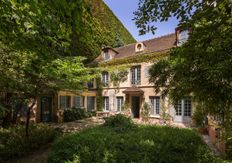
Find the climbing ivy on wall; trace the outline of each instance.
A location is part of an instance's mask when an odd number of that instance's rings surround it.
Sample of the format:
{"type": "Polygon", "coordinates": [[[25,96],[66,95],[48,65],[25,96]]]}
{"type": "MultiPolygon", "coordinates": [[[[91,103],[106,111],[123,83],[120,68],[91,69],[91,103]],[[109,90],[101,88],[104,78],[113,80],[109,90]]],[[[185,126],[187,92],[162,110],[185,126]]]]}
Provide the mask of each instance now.
{"type": "Polygon", "coordinates": [[[151,53],[139,55],[135,55],[125,58],[114,59],[106,62],[99,63],[99,66],[105,68],[103,67],[107,67],[110,66],[110,67],[114,66],[118,66],[123,64],[124,65],[128,64],[129,65],[137,63],[148,62],[154,62],[169,55],[169,52],[157,52],[155,53],[151,53]]]}
{"type": "Polygon", "coordinates": [[[96,86],[97,92],[96,99],[97,111],[102,111],[103,105],[103,95],[102,97],[103,90],[103,86],[101,81],[101,77],[97,77],[99,78],[96,78],[96,86]]]}

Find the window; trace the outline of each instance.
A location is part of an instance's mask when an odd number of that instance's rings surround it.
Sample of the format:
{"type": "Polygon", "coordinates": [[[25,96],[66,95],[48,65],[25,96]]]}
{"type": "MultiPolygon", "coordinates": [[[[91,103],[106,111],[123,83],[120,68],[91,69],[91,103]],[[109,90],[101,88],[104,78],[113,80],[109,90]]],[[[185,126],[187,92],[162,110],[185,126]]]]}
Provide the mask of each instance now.
{"type": "Polygon", "coordinates": [[[156,96],[149,97],[150,99],[150,103],[151,107],[150,114],[153,115],[159,115],[160,113],[160,97],[156,96]]]}
{"type": "Polygon", "coordinates": [[[187,98],[185,99],[184,100],[184,116],[191,116],[191,99],[187,98]]]}
{"type": "Polygon", "coordinates": [[[84,106],[84,97],[82,96],[74,96],[73,105],[75,108],[83,108],[84,106]]]}
{"type": "Polygon", "coordinates": [[[182,30],[181,32],[180,30],[179,37],[178,44],[181,45],[187,41],[189,36],[189,30],[182,30]]]}
{"type": "Polygon", "coordinates": [[[135,85],[139,85],[141,82],[141,66],[135,66],[137,67],[133,67],[131,70],[131,84],[135,85]]]}
{"type": "Polygon", "coordinates": [[[94,79],[91,80],[91,81],[87,83],[87,87],[90,88],[94,88],[94,79]]]}
{"type": "Polygon", "coordinates": [[[64,109],[72,107],[70,106],[71,100],[71,96],[60,96],[60,109],[64,109]]]}
{"type": "Polygon", "coordinates": [[[87,111],[93,111],[95,108],[95,97],[93,96],[88,96],[87,99],[87,111]]]}
{"type": "Polygon", "coordinates": [[[104,52],[103,56],[104,54],[104,60],[106,61],[111,59],[111,55],[107,52],[109,51],[105,52],[104,52]]]}
{"type": "Polygon", "coordinates": [[[103,110],[105,111],[109,111],[110,110],[109,107],[109,97],[104,97],[103,100],[103,110]]]}
{"type": "Polygon", "coordinates": [[[144,51],[144,44],[142,43],[137,43],[135,46],[135,52],[140,52],[144,51]]]}
{"type": "Polygon", "coordinates": [[[191,100],[190,98],[187,98],[180,100],[175,104],[176,116],[183,116],[181,115],[187,116],[191,116],[191,112],[192,108],[191,100]]]}
{"type": "Polygon", "coordinates": [[[181,116],[182,114],[182,102],[180,99],[179,101],[175,103],[176,116],[181,116]]]}
{"type": "Polygon", "coordinates": [[[107,72],[103,72],[102,75],[102,82],[104,86],[108,86],[109,82],[109,73],[107,72]]]}
{"type": "Polygon", "coordinates": [[[116,97],[117,105],[117,111],[121,112],[122,111],[123,101],[123,97],[116,97]]]}

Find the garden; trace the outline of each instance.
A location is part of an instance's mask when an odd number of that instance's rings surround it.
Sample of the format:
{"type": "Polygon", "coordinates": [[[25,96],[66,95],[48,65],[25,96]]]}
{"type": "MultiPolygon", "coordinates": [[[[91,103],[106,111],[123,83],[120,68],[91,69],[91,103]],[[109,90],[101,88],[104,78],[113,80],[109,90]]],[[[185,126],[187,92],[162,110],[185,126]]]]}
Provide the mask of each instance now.
{"type": "Polygon", "coordinates": [[[211,163],[216,162],[223,162],[221,159],[214,156],[208,147],[199,136],[194,129],[187,129],[173,128],[164,126],[136,125],[133,123],[131,119],[121,115],[117,115],[106,119],[103,125],[87,129],[79,133],[68,135],[58,139],[54,144],[51,151],[48,162],[67,162],[71,163],[80,162],[152,162],[209,162],[211,163]]]}

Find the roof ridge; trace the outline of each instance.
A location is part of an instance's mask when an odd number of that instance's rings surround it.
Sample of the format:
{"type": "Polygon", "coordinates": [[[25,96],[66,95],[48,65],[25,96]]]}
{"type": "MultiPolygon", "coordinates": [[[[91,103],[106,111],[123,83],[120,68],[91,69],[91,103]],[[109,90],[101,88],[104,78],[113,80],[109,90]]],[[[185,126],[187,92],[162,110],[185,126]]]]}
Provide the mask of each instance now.
{"type": "Polygon", "coordinates": [[[162,38],[170,36],[176,33],[168,33],[170,34],[166,34],[158,37],[153,38],[143,41],[140,42],[145,42],[153,40],[162,38]]]}
{"type": "Polygon", "coordinates": [[[142,41],[138,41],[135,43],[131,43],[120,47],[114,48],[112,49],[116,49],[114,50],[124,48],[137,43],[143,42],[147,42],[152,40],[159,39],[170,36],[171,35],[176,34],[174,32],[172,33],[167,34],[157,37],[146,40],[142,41]]]}

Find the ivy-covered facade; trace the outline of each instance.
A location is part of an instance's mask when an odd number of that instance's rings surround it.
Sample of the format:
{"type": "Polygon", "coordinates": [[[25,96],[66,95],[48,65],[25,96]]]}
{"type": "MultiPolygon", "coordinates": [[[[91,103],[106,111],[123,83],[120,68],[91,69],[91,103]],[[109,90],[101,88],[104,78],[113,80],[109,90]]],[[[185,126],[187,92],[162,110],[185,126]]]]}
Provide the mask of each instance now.
{"type": "Polygon", "coordinates": [[[102,84],[101,91],[102,92],[101,97],[102,103],[101,108],[97,109],[107,114],[116,114],[127,110],[132,118],[142,118],[142,112],[144,104],[148,104],[149,108],[149,117],[155,121],[167,120],[175,123],[179,123],[189,125],[191,121],[191,117],[194,109],[194,105],[190,97],[183,97],[183,99],[173,104],[167,98],[163,99],[160,94],[157,94],[154,90],[154,85],[149,82],[149,69],[155,62],[162,58],[168,57],[170,51],[173,47],[178,46],[180,40],[179,37],[181,33],[177,29],[176,33],[171,34],[145,41],[127,45],[119,48],[104,47],[101,54],[93,61],[99,66],[98,68],[102,70],[101,83],[102,84]]]}

